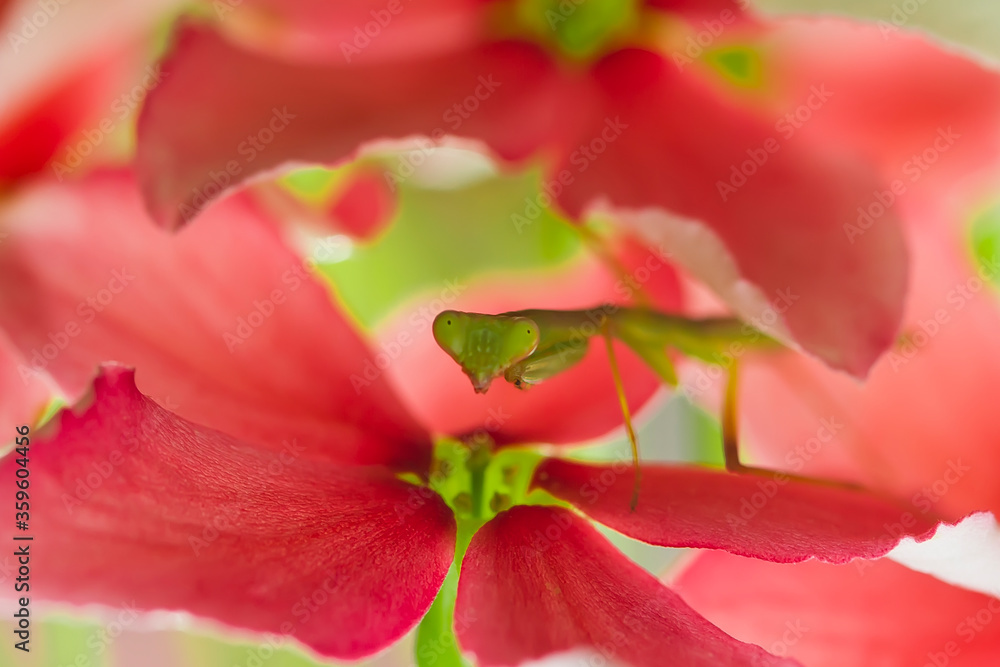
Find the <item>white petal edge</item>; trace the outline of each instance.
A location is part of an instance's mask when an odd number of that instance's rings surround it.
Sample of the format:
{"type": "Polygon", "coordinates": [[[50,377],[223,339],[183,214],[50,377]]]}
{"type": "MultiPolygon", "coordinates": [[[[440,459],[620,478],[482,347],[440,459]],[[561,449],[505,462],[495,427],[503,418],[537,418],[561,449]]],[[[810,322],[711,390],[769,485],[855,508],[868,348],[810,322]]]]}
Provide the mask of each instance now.
{"type": "Polygon", "coordinates": [[[746,321],[752,322],[766,333],[794,349],[800,349],[780,317],[770,326],[766,315],[774,309],[761,289],[741,276],[734,260],[723,242],[708,226],[697,220],[668,213],[658,208],[635,210],[614,207],[605,200],[600,200],[586,210],[587,216],[611,218],[636,234],[662,257],[669,259],[700,280],[732,309],[734,313],[746,321]]]}
{"type": "Polygon", "coordinates": [[[991,512],[971,514],[956,525],[941,525],[931,539],[918,543],[912,538],[905,538],[886,556],[909,568],[935,577],[950,584],[1000,598],[1000,526],[991,512]]]}

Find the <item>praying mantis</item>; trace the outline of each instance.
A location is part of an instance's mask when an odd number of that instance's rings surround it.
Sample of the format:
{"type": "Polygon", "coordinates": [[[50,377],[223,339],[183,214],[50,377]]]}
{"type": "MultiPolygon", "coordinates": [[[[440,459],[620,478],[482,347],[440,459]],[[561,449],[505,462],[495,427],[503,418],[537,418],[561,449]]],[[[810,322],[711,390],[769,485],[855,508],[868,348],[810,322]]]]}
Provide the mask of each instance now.
{"type": "MultiPolygon", "coordinates": [[[[712,362],[720,350],[737,344],[746,347],[778,347],[779,343],[739,319],[728,317],[692,319],[660,312],[644,307],[625,307],[607,304],[590,309],[576,310],[520,310],[495,315],[445,310],[435,318],[432,330],[437,344],[462,367],[477,393],[486,393],[493,381],[501,377],[522,390],[565,371],[581,361],[587,353],[591,337],[601,336],[604,341],[632,452],[635,477],[631,508],[634,512],[638,501],[640,478],[638,445],[614,350],[613,340],[618,339],[632,350],[668,385],[676,386],[679,380],[667,350],[674,349],[685,355],[712,362]]],[[[723,418],[724,452],[727,469],[734,472],[746,469],[739,461],[735,437],[735,361],[726,393],[723,418]]]]}

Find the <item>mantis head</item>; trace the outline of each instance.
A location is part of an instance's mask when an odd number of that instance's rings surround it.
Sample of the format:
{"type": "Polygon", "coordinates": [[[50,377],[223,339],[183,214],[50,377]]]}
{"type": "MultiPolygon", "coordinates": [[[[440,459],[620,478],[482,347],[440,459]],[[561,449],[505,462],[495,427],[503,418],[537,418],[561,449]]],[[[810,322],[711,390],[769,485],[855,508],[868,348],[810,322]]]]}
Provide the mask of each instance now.
{"type": "Polygon", "coordinates": [[[537,349],[540,333],[537,325],[531,318],[508,315],[491,315],[445,310],[436,317],[433,324],[433,333],[436,343],[455,360],[470,379],[477,393],[486,393],[494,379],[503,375],[508,368],[530,356],[537,349]]]}

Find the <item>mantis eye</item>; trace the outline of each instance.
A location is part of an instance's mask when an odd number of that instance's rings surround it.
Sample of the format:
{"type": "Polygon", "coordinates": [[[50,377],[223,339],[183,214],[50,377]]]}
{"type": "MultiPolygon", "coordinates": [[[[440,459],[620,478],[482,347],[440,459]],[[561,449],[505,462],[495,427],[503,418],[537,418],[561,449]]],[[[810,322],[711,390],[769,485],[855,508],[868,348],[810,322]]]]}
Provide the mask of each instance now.
{"type": "Polygon", "coordinates": [[[467,316],[452,310],[444,310],[436,317],[433,323],[433,335],[438,345],[456,359],[461,355],[465,346],[467,323],[467,316]]]}
{"type": "Polygon", "coordinates": [[[517,316],[510,321],[503,336],[501,355],[508,365],[524,359],[534,352],[539,342],[539,333],[537,325],[532,319],[517,316]]]}

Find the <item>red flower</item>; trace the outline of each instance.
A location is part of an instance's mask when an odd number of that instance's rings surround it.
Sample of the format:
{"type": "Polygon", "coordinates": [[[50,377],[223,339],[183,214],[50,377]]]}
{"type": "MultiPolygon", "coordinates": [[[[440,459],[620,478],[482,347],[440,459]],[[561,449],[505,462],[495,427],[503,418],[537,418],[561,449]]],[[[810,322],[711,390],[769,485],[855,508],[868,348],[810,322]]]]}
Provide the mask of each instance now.
{"type": "MultiPolygon", "coordinates": [[[[544,14],[548,4],[443,0],[390,12],[383,2],[251,4],[263,16],[282,16],[281,20],[252,22],[231,11],[220,24],[223,35],[202,27],[184,26],[164,64],[165,80],[151,95],[140,122],[138,163],[147,203],[158,221],[171,227],[194,216],[209,201],[246,180],[297,161],[340,163],[382,140],[420,136],[423,150],[450,137],[478,142],[506,162],[545,158],[547,196],[577,219],[596,207],[612,205],[618,217],[655,242],[669,242],[679,262],[713,287],[744,319],[762,318],[779,295],[794,294],[797,305],[770,319],[773,327],[833,367],[862,376],[893,340],[901,316],[906,279],[906,257],[895,211],[890,207],[865,233],[865,243],[853,243],[843,228],[857,219],[857,206],[885,187],[867,141],[843,141],[843,134],[806,132],[794,117],[798,105],[841,107],[848,94],[788,67],[798,57],[795,49],[769,49],[783,32],[754,22],[729,3],[650,2],[634,8],[635,15],[581,47],[568,27],[544,14]],[[712,68],[685,55],[683,40],[700,30],[702,19],[720,24],[715,46],[730,48],[728,64],[712,68]]],[[[393,180],[403,179],[414,166],[403,158],[393,180]]],[[[591,9],[560,17],[572,25],[591,9]]]]}
{"type": "MultiPolygon", "coordinates": [[[[177,238],[135,224],[141,209],[129,177],[107,174],[74,186],[44,186],[28,191],[0,213],[4,228],[16,231],[0,248],[0,284],[20,287],[0,290],[0,324],[21,356],[20,367],[4,371],[50,375],[73,398],[82,390],[95,363],[112,357],[138,367],[105,366],[93,385],[93,396],[38,434],[31,449],[32,529],[42,548],[33,555],[33,594],[48,599],[185,610],[233,626],[292,635],[322,655],[354,659],[385,647],[416,624],[438,592],[455,552],[457,498],[442,498],[428,486],[402,480],[398,472],[432,478],[431,436],[408,415],[384,374],[356,393],[350,378],[373,355],[246,197],[230,198],[177,238]]],[[[679,597],[616,551],[577,512],[552,506],[518,506],[494,516],[472,537],[462,565],[455,616],[473,620],[459,641],[485,665],[510,664],[573,648],[595,650],[637,665],[659,665],[665,660],[694,665],[795,664],[729,638],[690,609],[679,597]]],[[[862,493],[790,480],[780,494],[767,494],[765,479],[694,469],[646,465],[640,508],[629,513],[632,477],[627,465],[589,466],[551,459],[540,464],[533,483],[619,531],[653,544],[720,548],[766,560],[790,563],[812,557],[831,562],[884,555],[899,540],[884,529],[901,511],[892,503],[862,493]],[[756,511],[752,521],[735,521],[748,503],[756,511]]],[[[560,432],[574,415],[551,409],[537,431],[560,432]]],[[[921,538],[932,534],[935,522],[921,519],[907,533],[921,538]]],[[[12,481],[18,464],[9,456],[0,465],[0,478],[12,481]]],[[[576,394],[584,401],[592,385],[577,374],[576,394]]],[[[610,427],[591,420],[591,438],[610,427]]],[[[583,367],[584,379],[602,369],[583,367]]]]}

